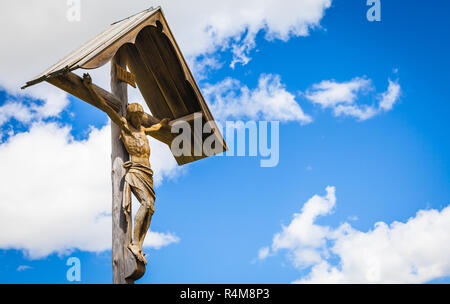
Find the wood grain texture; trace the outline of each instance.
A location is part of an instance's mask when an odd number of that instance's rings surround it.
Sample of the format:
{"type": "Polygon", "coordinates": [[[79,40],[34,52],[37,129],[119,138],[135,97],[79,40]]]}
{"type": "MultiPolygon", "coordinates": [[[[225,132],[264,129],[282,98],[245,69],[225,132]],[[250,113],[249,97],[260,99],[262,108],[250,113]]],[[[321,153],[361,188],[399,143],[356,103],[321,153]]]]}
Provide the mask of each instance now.
{"type": "Polygon", "coordinates": [[[135,45],[131,44],[124,45],[127,55],[127,63],[131,72],[136,75],[136,81],[139,89],[150,110],[155,117],[159,119],[168,118],[173,120],[174,116],[167,104],[160,88],[153,74],[143,62],[135,45]]]}
{"type": "MultiPolygon", "coordinates": [[[[113,284],[133,284],[135,280],[141,277],[145,271],[145,267],[141,267],[127,247],[131,241],[131,218],[127,218],[122,206],[125,170],[123,167],[123,163],[129,160],[129,156],[120,138],[120,128],[115,124],[111,122],[111,154],[112,168],[111,172],[112,186],[112,254],[113,284]]],[[[128,102],[127,91],[127,84],[116,78],[116,64],[121,67],[125,67],[125,59],[120,49],[113,58],[111,66],[111,91],[121,102],[121,107],[119,114],[124,116],[128,102]]]]}
{"type": "MultiPolygon", "coordinates": [[[[51,84],[82,100],[98,108],[98,104],[91,95],[90,93],[82,83],[82,78],[72,72],[68,72],[68,73],[46,80],[51,84]]],[[[99,94],[108,104],[110,106],[119,113],[121,111],[122,101],[118,97],[103,89],[93,84],[94,88],[99,94]]],[[[160,122],[161,120],[146,113],[145,112],[142,123],[145,127],[149,127],[160,122]]],[[[100,110],[105,111],[101,107],[100,110]]]]}
{"type": "Polygon", "coordinates": [[[120,66],[116,66],[116,70],[117,74],[116,77],[121,80],[127,83],[133,87],[136,88],[136,79],[134,74],[129,72],[125,69],[121,68],[120,66]]]}
{"type": "MultiPolygon", "coordinates": [[[[181,101],[185,106],[189,113],[201,111],[199,103],[193,91],[191,92],[188,90],[192,90],[187,84],[187,80],[182,65],[172,44],[166,35],[162,31],[161,33],[162,28],[148,27],[150,31],[153,42],[155,45],[174,83],[181,98],[181,101]]],[[[161,22],[157,23],[162,27],[161,22]]]]}
{"type": "Polygon", "coordinates": [[[152,27],[146,27],[141,31],[137,37],[135,44],[139,52],[141,58],[144,63],[152,73],[172,113],[174,118],[181,117],[190,114],[183,102],[182,96],[178,90],[175,82],[165,62],[160,53],[152,36],[152,27]]]}
{"type": "MultiPolygon", "coordinates": [[[[62,75],[47,79],[49,83],[90,104],[98,108],[98,104],[93,97],[87,88],[82,84],[82,78],[72,72],[69,72],[62,75]]],[[[115,110],[119,112],[121,108],[121,101],[118,97],[95,85],[93,85],[94,89],[98,92],[100,96],[104,98],[107,103],[115,110]]]]}
{"type": "MultiPolygon", "coordinates": [[[[150,18],[132,30],[132,39],[119,40],[113,44],[122,44],[119,50],[122,54],[122,65],[126,65],[135,76],[137,85],[151,111],[153,116],[145,114],[143,121],[144,127],[149,127],[164,118],[172,120],[187,116],[194,113],[201,112],[203,116],[203,122],[211,125],[217,131],[213,134],[217,139],[217,145],[222,147],[219,151],[226,151],[227,147],[220,130],[216,124],[210,111],[196,83],[161,11],[157,10],[150,18]]],[[[47,80],[49,82],[101,109],[92,99],[88,92],[81,84],[81,77],[69,72],[47,80]]],[[[98,88],[100,94],[115,110],[119,111],[121,101],[112,94],[98,88]]],[[[179,166],[208,156],[198,155],[175,157],[179,166]]],[[[192,133],[192,147],[199,146],[206,138],[208,134],[199,135],[192,133]]],[[[166,134],[162,136],[158,133],[158,137],[152,136],[170,146],[174,134],[166,134]]]]}

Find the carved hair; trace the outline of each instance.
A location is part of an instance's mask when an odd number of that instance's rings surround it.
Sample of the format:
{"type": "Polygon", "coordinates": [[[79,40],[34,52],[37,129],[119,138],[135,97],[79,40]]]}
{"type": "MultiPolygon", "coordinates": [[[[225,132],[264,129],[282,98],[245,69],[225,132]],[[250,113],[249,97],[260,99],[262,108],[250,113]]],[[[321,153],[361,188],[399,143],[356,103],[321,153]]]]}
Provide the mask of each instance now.
{"type": "Polygon", "coordinates": [[[129,119],[131,114],[133,113],[137,113],[144,114],[144,110],[142,106],[140,104],[136,103],[132,103],[127,106],[127,119],[129,119]]]}

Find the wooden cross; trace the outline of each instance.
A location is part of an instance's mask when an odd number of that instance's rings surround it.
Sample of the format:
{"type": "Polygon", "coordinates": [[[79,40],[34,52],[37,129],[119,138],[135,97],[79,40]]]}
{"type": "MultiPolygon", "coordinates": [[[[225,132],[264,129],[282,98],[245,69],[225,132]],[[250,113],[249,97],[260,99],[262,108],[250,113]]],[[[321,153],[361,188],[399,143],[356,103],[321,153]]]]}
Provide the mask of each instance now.
{"type": "MultiPolygon", "coordinates": [[[[129,160],[129,155],[124,146],[120,138],[120,128],[115,124],[111,122],[111,170],[112,192],[112,253],[113,283],[123,284],[124,283],[132,283],[143,276],[145,272],[145,265],[134,257],[127,248],[131,240],[131,221],[127,219],[122,205],[123,191],[123,179],[125,172],[122,164],[129,160]]],[[[118,68],[122,68],[121,74],[126,67],[123,53],[119,52],[111,59],[111,93],[93,84],[93,86],[97,93],[113,108],[121,115],[125,115],[128,103],[127,82],[119,78],[118,68]]],[[[92,105],[98,108],[98,104],[89,91],[83,86],[81,78],[73,73],[71,72],[49,79],[48,82],[92,105]]],[[[143,114],[145,118],[143,122],[144,126],[149,127],[159,122],[157,118],[147,114],[143,114]]]]}
{"type": "MultiPolygon", "coordinates": [[[[163,118],[169,118],[171,123],[181,120],[193,125],[194,114],[201,114],[203,123],[209,124],[219,149],[215,148],[216,154],[227,150],[226,144],[173,36],[160,7],[149,9],[118,22],[112,24],[109,29],[91,40],[43,73],[28,82],[23,88],[45,81],[104,111],[103,107],[92,93],[92,89],[111,108],[121,116],[125,116],[128,103],[127,84],[138,87],[153,115],[143,114],[142,125],[147,128],[159,123],[163,118]],[[111,62],[111,93],[93,84],[88,89],[84,84],[82,78],[72,72],[78,68],[95,69],[107,63],[111,62]]],[[[129,155],[120,138],[120,127],[111,122],[111,167],[112,189],[112,253],[113,283],[133,283],[145,273],[145,265],[134,256],[127,247],[131,240],[131,221],[127,216],[122,204],[125,170],[122,165],[129,160],[129,155]]],[[[210,156],[205,154],[197,155],[174,155],[177,163],[181,165],[210,156]]],[[[171,142],[176,135],[171,133],[159,135],[151,135],[170,146],[171,142]]],[[[205,137],[192,134],[191,138],[196,138],[202,144],[205,137]]]]}

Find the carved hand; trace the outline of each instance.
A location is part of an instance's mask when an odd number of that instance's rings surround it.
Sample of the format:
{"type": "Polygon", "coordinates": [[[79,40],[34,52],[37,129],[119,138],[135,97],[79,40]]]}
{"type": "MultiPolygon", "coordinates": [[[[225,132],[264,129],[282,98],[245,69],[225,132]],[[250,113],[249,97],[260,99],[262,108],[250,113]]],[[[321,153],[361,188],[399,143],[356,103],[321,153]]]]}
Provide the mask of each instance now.
{"type": "Polygon", "coordinates": [[[169,123],[168,125],[169,120],[168,118],[164,118],[157,124],[151,126],[148,130],[149,131],[169,130],[170,130],[170,128],[169,123]]]}
{"type": "Polygon", "coordinates": [[[128,126],[128,122],[126,118],[125,117],[121,117],[120,119],[122,123],[121,129],[128,134],[131,135],[132,133],[129,128],[128,126]]]}
{"type": "Polygon", "coordinates": [[[154,134],[161,133],[159,132],[163,131],[163,133],[168,132],[170,132],[171,128],[169,124],[169,120],[168,118],[164,118],[158,123],[153,125],[149,128],[146,128],[145,131],[147,135],[151,135],[154,136],[154,134]]]}
{"type": "Polygon", "coordinates": [[[161,120],[159,124],[160,124],[161,128],[170,130],[171,126],[170,128],[169,122],[169,118],[165,118],[161,120]]]}
{"type": "Polygon", "coordinates": [[[83,76],[83,85],[88,86],[90,86],[92,84],[92,80],[90,75],[88,73],[84,73],[83,76]]]}

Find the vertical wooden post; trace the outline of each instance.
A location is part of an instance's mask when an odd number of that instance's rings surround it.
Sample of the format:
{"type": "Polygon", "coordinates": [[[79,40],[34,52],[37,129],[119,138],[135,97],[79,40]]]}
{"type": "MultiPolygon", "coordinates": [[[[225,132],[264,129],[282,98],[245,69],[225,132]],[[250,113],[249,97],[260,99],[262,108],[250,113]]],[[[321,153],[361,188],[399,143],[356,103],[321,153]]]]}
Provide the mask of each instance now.
{"type": "MultiPolygon", "coordinates": [[[[111,153],[112,169],[111,173],[112,183],[112,254],[113,284],[133,284],[133,280],[126,279],[125,274],[125,267],[128,251],[127,246],[130,242],[130,230],[122,205],[125,171],[123,167],[123,163],[129,160],[129,156],[120,138],[120,129],[115,123],[111,122],[111,153]]],[[[117,79],[116,68],[116,64],[120,66],[125,66],[125,61],[123,57],[123,53],[119,50],[111,61],[111,88],[112,94],[122,101],[120,113],[122,116],[126,114],[126,109],[128,101],[127,90],[127,84],[117,79]]]]}
{"type": "MultiPolygon", "coordinates": [[[[128,246],[131,242],[131,228],[132,230],[131,216],[127,219],[122,205],[123,195],[125,170],[123,167],[123,163],[129,160],[129,155],[124,146],[120,138],[120,129],[115,123],[111,122],[111,153],[112,169],[111,173],[112,183],[112,252],[113,284],[133,284],[135,280],[141,278],[145,272],[145,267],[144,263],[137,261],[133,254],[129,251],[128,246]]],[[[125,52],[120,48],[111,61],[111,91],[122,103],[119,114],[123,116],[126,115],[126,109],[128,104],[127,87],[127,83],[122,81],[117,78],[117,66],[126,69],[126,63],[125,52]]]]}

